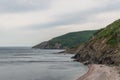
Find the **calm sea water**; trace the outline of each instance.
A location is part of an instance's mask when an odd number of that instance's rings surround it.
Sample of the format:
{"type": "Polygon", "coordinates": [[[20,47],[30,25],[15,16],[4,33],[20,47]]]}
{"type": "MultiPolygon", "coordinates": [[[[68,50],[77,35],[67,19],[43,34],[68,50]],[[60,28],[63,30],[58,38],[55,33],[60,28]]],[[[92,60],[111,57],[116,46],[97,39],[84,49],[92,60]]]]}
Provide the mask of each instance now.
{"type": "Polygon", "coordinates": [[[72,58],[70,57],[74,55],[69,54],[63,55],[65,54],[55,54],[61,50],[42,50],[38,49],[24,48],[0,48],[0,80],[73,80],[77,79],[80,75],[82,75],[87,71],[87,67],[77,62],[73,62],[72,58]]]}

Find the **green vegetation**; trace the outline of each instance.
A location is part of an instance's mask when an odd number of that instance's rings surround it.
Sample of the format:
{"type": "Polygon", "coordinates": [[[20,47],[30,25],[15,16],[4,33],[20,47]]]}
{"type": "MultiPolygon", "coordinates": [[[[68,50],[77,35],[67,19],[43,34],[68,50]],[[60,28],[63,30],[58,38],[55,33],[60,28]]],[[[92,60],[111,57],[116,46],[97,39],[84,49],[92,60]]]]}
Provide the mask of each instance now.
{"type": "Polygon", "coordinates": [[[111,47],[115,47],[120,40],[120,19],[116,21],[109,25],[105,28],[98,31],[96,37],[98,38],[96,39],[106,38],[108,40],[107,45],[108,43],[111,47]]]}
{"type": "MultiPolygon", "coordinates": [[[[117,20],[111,24],[107,26],[107,27],[97,31],[94,35],[94,38],[91,38],[87,43],[82,46],[83,47],[78,48],[77,53],[73,58],[77,59],[77,60],[86,64],[90,64],[93,63],[98,64],[102,64],[113,65],[118,66],[120,67],[120,19],[118,20],[117,20]]],[[[120,68],[118,69],[120,70],[120,68]]]]}
{"type": "Polygon", "coordinates": [[[54,38],[53,39],[49,41],[49,46],[51,47],[55,46],[56,43],[61,44],[61,48],[73,48],[77,47],[81,44],[82,44],[87,41],[88,41],[89,38],[93,36],[92,35],[96,32],[96,30],[93,30],[89,31],[82,31],[69,33],[58,37],[54,38]]]}

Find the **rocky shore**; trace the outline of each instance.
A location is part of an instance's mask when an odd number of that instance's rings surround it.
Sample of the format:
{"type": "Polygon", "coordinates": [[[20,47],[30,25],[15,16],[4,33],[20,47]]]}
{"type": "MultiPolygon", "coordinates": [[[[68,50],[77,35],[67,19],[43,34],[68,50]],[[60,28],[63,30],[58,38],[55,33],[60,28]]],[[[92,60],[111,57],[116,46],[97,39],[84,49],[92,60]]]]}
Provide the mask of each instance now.
{"type": "Polygon", "coordinates": [[[117,70],[116,67],[112,67],[104,65],[91,64],[87,66],[89,67],[89,69],[87,73],[78,79],[76,80],[120,80],[120,75],[119,75],[117,70]]]}

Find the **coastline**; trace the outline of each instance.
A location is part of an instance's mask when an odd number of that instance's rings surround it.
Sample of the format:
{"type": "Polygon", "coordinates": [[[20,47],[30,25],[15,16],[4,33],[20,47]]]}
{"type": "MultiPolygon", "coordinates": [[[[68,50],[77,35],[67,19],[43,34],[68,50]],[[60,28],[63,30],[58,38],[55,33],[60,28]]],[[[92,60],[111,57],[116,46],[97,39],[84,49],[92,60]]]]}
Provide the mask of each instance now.
{"type": "Polygon", "coordinates": [[[88,72],[76,80],[120,80],[120,77],[116,68],[114,67],[112,67],[100,64],[92,64],[88,65],[89,70],[88,71],[88,72]]]}

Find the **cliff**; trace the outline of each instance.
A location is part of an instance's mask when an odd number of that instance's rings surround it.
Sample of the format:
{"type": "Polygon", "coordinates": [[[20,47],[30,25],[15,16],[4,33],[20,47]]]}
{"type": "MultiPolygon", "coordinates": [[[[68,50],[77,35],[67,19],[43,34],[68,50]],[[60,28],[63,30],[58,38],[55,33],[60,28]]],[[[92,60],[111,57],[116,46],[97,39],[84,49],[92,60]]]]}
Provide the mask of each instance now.
{"type": "Polygon", "coordinates": [[[33,47],[33,48],[48,49],[62,49],[71,48],[75,48],[84,43],[87,41],[88,41],[89,38],[93,36],[93,35],[96,31],[97,30],[92,30],[90,31],[85,31],[73,32],[57,37],[56,37],[48,41],[43,42],[33,47]]]}
{"type": "Polygon", "coordinates": [[[49,48],[48,43],[48,41],[45,41],[40,44],[36,45],[33,47],[31,48],[37,48],[44,49],[48,49],[49,48]]]}
{"type": "Polygon", "coordinates": [[[86,64],[93,63],[100,64],[115,65],[120,65],[120,19],[118,20],[117,20],[111,24],[107,26],[107,27],[100,30],[96,32],[92,38],[87,42],[84,45],[80,46],[76,52],[76,55],[72,58],[76,58],[75,59],[86,64]]]}

